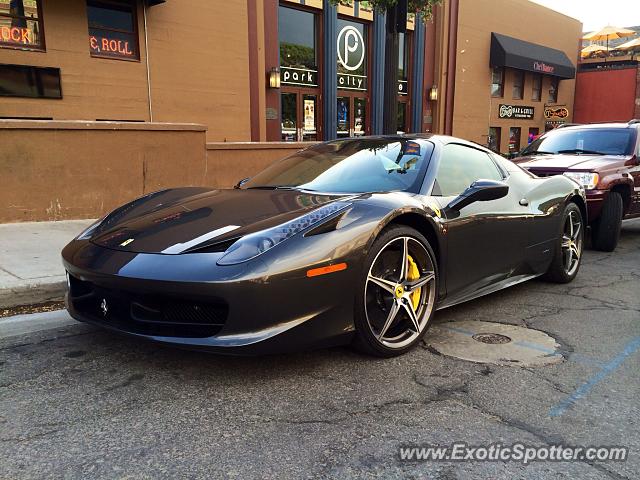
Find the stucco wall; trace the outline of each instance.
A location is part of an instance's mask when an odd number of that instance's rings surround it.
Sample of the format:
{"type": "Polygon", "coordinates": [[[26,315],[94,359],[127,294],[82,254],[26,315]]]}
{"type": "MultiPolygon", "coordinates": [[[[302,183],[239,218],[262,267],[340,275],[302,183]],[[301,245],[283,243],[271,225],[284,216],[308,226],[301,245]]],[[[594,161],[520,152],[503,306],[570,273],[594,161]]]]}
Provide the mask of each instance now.
{"type": "MultiPolygon", "coordinates": [[[[143,35],[140,44],[141,61],[126,61],[91,57],[90,52],[86,11],[86,0],[43,0],[42,7],[46,52],[25,51],[0,48],[0,63],[61,68],[63,99],[58,100],[3,97],[0,101],[0,117],[24,117],[52,118],[56,120],[78,119],[85,120],[107,119],[112,120],[149,120],[144,41],[143,35]]],[[[138,23],[140,32],[144,32],[141,6],[138,10],[138,23]]]]}
{"type": "MultiPolygon", "coordinates": [[[[492,98],[490,94],[491,72],[489,64],[491,31],[564,51],[572,62],[576,65],[578,53],[578,41],[582,34],[582,24],[576,20],[526,0],[460,0],[459,21],[457,41],[457,55],[454,118],[453,134],[486,145],[489,126],[502,127],[502,152],[507,151],[509,127],[522,127],[522,145],[526,145],[526,134],[529,127],[537,127],[544,131],[543,111],[551,80],[546,76],[543,82],[542,101],[536,102],[531,100],[532,77],[529,71],[526,76],[523,100],[512,100],[513,75],[507,70],[503,98],[492,98]],[[535,106],[535,120],[498,120],[498,104],[535,106]]],[[[575,80],[561,80],[557,104],[567,104],[571,112],[574,100],[575,80]]]]}
{"type": "Polygon", "coordinates": [[[636,107],[636,93],[638,78],[640,74],[640,69],[634,68],[626,69],[587,71],[578,73],[576,88],[575,121],[581,123],[613,121],[627,121],[634,118],[636,107]]]}
{"type": "Polygon", "coordinates": [[[206,143],[206,126],[194,124],[169,124],[62,121],[16,121],[0,120],[0,177],[2,184],[0,191],[0,223],[92,218],[100,217],[114,208],[147,193],[166,188],[185,186],[209,186],[213,188],[232,188],[240,179],[251,176],[272,163],[308,145],[292,143],[206,143]]]}

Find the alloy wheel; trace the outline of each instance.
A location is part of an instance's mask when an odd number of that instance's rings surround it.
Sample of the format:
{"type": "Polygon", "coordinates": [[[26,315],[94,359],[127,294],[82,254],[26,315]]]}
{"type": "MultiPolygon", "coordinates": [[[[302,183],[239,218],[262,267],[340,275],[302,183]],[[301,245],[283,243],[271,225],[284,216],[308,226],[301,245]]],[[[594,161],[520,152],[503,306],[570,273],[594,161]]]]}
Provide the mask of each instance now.
{"type": "Polygon", "coordinates": [[[409,236],[402,236],[394,239],[387,243],[376,256],[368,272],[364,295],[365,315],[371,331],[378,342],[387,347],[395,349],[402,348],[411,343],[424,332],[434,307],[436,287],[436,272],[434,261],[429,252],[421,242],[409,236]]]}
{"type": "Polygon", "coordinates": [[[570,211],[565,221],[561,246],[563,259],[563,265],[568,276],[573,275],[579,266],[583,243],[582,236],[582,223],[579,214],[574,211],[570,211]]]}

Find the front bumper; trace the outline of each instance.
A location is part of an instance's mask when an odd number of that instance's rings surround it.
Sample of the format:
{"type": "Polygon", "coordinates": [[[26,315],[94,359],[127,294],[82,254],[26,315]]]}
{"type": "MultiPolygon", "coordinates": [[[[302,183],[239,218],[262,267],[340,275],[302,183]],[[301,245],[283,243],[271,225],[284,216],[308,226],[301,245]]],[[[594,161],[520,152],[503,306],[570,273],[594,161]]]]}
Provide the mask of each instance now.
{"type": "MultiPolygon", "coordinates": [[[[218,253],[199,253],[180,255],[144,254],[112,250],[84,241],[74,241],[63,250],[63,262],[69,276],[70,289],[67,295],[67,308],[73,318],[118,332],[171,345],[234,354],[261,354],[297,350],[348,343],[353,335],[353,290],[357,269],[353,268],[320,277],[306,278],[306,271],[310,266],[296,251],[296,245],[292,241],[290,254],[286,256],[265,255],[240,265],[220,267],[216,265],[218,253]]],[[[356,264],[356,256],[334,260],[356,264]]]]}
{"type": "Polygon", "coordinates": [[[586,194],[588,217],[590,223],[596,220],[600,215],[602,208],[603,203],[608,194],[609,190],[598,190],[595,189],[591,190],[587,190],[586,194]]]}

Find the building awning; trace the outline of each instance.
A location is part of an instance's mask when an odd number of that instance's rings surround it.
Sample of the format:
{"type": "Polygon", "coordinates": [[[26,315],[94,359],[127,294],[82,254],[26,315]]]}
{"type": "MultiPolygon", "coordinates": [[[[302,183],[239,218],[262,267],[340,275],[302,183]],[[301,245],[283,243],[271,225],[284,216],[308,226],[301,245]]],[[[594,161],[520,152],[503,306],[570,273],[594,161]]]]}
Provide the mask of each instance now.
{"type": "Polygon", "coordinates": [[[507,67],[549,75],[564,79],[575,78],[576,68],[567,55],[562,51],[492,32],[490,56],[490,67],[507,67]]]}

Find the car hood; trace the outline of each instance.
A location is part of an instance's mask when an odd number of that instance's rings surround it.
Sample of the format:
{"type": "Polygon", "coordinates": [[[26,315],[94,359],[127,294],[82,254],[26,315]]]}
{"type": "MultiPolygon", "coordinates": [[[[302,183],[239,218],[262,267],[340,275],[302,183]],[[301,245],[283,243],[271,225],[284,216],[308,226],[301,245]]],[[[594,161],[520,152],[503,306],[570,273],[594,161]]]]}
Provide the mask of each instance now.
{"type": "Polygon", "coordinates": [[[154,253],[177,254],[193,248],[219,243],[283,223],[326,204],[345,197],[345,195],[315,194],[292,190],[215,190],[203,191],[199,189],[197,193],[175,199],[175,193],[169,201],[163,202],[163,195],[171,197],[171,191],[154,198],[152,203],[146,210],[137,205],[138,214],[132,218],[128,217],[119,222],[108,222],[108,228],[99,228],[90,240],[94,243],[112,249],[140,253],[154,253]]]}
{"type": "Polygon", "coordinates": [[[554,155],[550,154],[548,155],[539,155],[520,157],[514,160],[518,165],[526,169],[534,172],[538,170],[563,172],[568,170],[589,171],[596,171],[600,169],[605,169],[616,164],[623,164],[627,157],[603,155],[570,155],[564,154],[554,155]]]}

